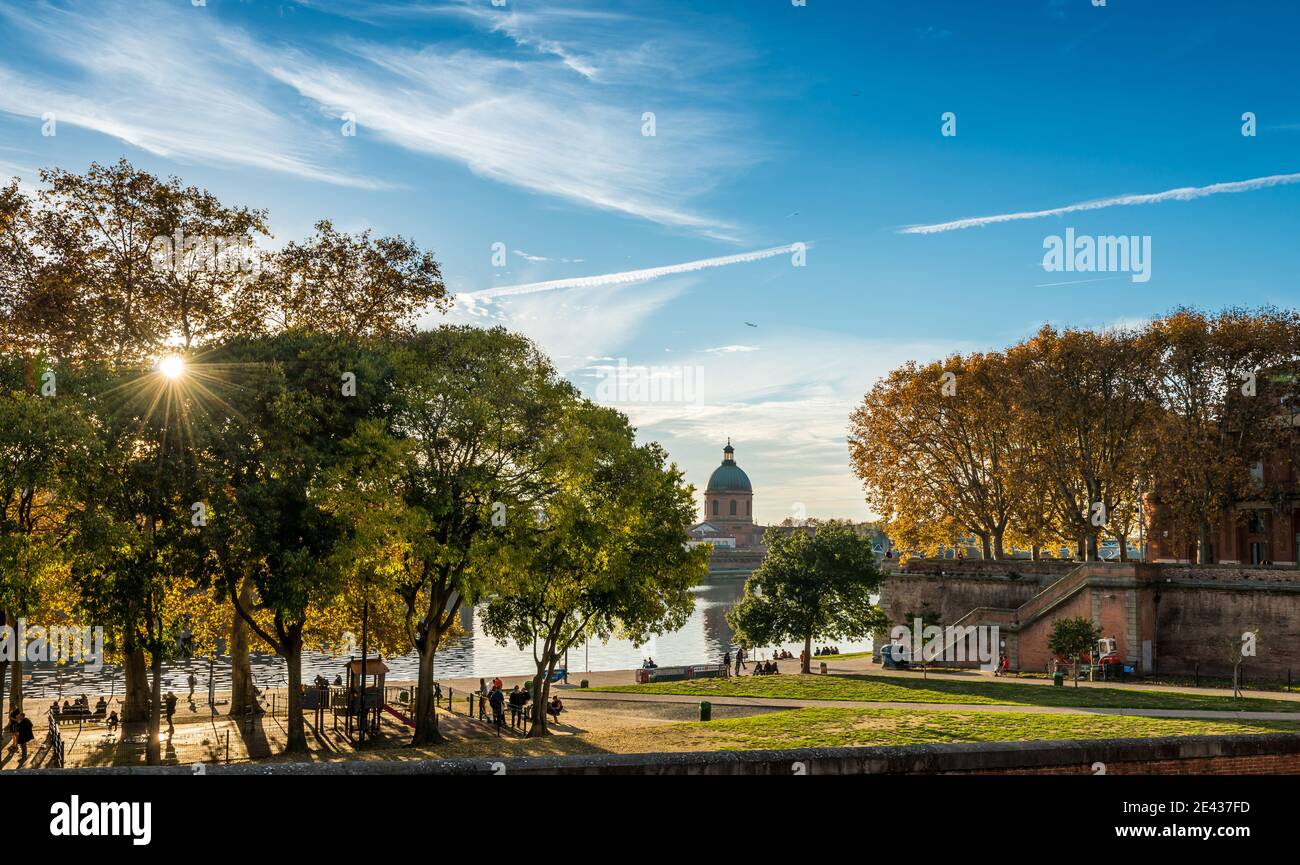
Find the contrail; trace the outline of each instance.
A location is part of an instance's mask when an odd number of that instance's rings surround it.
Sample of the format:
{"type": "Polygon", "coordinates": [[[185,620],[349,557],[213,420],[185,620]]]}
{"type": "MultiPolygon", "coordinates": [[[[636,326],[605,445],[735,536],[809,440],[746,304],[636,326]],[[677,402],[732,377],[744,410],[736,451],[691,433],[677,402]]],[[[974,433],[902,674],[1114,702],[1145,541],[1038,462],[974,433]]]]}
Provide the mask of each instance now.
{"type": "Polygon", "coordinates": [[[666,276],[743,263],[753,262],[791,253],[808,248],[809,244],[793,244],[734,255],[698,260],[684,263],[644,269],[486,289],[457,295],[458,299],[483,299],[573,288],[590,288],[641,282],[666,276]]]}
{"type": "Polygon", "coordinates": [[[1119,206],[1143,205],[1168,201],[1187,201],[1219,194],[1244,192],[1300,182],[1300,172],[1262,177],[1240,181],[1220,183],[1198,187],[1184,187],[1156,193],[1127,195],[1073,204],[1051,209],[966,218],[937,224],[911,226],[898,230],[903,234],[931,234],[1006,222],[1035,219],[1119,206]]]}

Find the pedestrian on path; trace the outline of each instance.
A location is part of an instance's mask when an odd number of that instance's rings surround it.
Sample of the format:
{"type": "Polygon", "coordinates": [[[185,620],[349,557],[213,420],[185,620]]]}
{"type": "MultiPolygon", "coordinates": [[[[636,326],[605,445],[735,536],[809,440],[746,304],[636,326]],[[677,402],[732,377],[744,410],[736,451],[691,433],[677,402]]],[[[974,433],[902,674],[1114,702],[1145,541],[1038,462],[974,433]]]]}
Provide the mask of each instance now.
{"type": "Polygon", "coordinates": [[[729,649],[724,653],[723,664],[723,670],[724,676],[730,676],[731,660],[731,655],[729,649]]]}
{"type": "Polygon", "coordinates": [[[193,672],[190,672],[187,681],[189,688],[189,701],[192,705],[194,702],[194,694],[197,683],[197,679],[193,672]]]}
{"type": "Polygon", "coordinates": [[[26,760],[28,755],[28,743],[35,738],[32,721],[23,713],[19,711],[18,718],[18,730],[16,738],[20,751],[20,762],[26,760]]]}
{"type": "Polygon", "coordinates": [[[480,679],[479,692],[480,701],[479,702],[479,720],[482,721],[486,720],[487,706],[489,691],[486,679],[481,677],[480,679]]]}
{"type": "Polygon", "coordinates": [[[170,689],[164,698],[165,712],[169,733],[174,732],[174,724],[173,719],[176,709],[178,698],[170,689]]]}

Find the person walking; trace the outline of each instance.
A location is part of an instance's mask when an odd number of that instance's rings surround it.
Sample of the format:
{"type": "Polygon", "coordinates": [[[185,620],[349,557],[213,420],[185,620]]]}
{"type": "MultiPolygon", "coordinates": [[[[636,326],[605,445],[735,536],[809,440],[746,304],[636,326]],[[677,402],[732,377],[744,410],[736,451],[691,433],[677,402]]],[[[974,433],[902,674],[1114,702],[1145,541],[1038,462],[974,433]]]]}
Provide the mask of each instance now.
{"type": "Polygon", "coordinates": [[[33,725],[30,719],[28,719],[25,713],[19,712],[18,717],[18,730],[16,738],[20,751],[20,762],[25,761],[28,755],[28,743],[35,739],[33,725]]]}
{"type": "Polygon", "coordinates": [[[178,699],[174,693],[169,690],[164,698],[165,713],[169,734],[174,732],[174,724],[173,719],[176,709],[178,699]]]}
{"type": "Polygon", "coordinates": [[[729,650],[724,652],[723,665],[723,673],[725,677],[730,675],[731,661],[731,655],[729,650]]]}
{"type": "Polygon", "coordinates": [[[194,701],[194,694],[197,683],[197,679],[193,672],[190,672],[188,676],[187,681],[189,688],[188,700],[192,705],[194,701]]]}
{"type": "Polygon", "coordinates": [[[486,679],[481,677],[479,688],[479,720],[482,721],[486,720],[487,714],[489,691],[486,679]]]}

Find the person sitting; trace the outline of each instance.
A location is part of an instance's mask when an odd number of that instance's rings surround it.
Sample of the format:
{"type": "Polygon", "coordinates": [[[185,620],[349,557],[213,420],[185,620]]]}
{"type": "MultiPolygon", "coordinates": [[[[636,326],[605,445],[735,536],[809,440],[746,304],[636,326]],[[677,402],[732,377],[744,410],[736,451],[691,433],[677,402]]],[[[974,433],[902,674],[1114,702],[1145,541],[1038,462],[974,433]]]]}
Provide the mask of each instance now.
{"type": "Polygon", "coordinates": [[[778,664],[774,661],[771,665],[770,674],[779,674],[780,670],[778,664]]]}
{"type": "Polygon", "coordinates": [[[555,694],[547,705],[546,710],[553,720],[557,722],[560,714],[565,711],[563,704],[559,696],[555,694]]]}
{"type": "Polygon", "coordinates": [[[115,709],[109,715],[107,719],[107,727],[109,731],[116,731],[119,724],[119,719],[118,714],[115,709]]]}
{"type": "Polygon", "coordinates": [[[107,703],[101,694],[95,706],[95,715],[99,717],[103,717],[107,710],[107,703]]]}
{"type": "Polygon", "coordinates": [[[72,706],[69,701],[65,700],[62,706],[61,714],[66,715],[72,714],[72,706]]]}

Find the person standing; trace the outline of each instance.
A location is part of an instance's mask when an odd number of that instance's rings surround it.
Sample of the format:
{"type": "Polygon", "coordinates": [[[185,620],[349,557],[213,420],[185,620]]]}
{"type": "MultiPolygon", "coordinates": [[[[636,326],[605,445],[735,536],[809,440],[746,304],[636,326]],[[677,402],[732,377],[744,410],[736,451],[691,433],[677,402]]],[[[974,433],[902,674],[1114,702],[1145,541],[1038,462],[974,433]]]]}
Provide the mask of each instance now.
{"type": "Polygon", "coordinates": [[[492,709],[493,721],[498,727],[502,726],[505,722],[504,709],[505,698],[501,688],[493,688],[488,698],[492,709]]]}
{"type": "Polygon", "coordinates": [[[479,688],[479,720],[482,721],[486,720],[487,706],[489,691],[486,679],[481,677],[479,688]]]}
{"type": "Polygon", "coordinates": [[[25,713],[19,712],[18,717],[18,729],[16,738],[20,751],[20,761],[26,761],[28,754],[28,743],[35,738],[34,733],[33,725],[30,719],[28,719],[25,713]]]}
{"type": "Polygon", "coordinates": [[[9,741],[9,751],[11,753],[19,747],[17,741],[19,725],[19,713],[16,709],[10,711],[6,727],[6,736],[9,741]]]}
{"type": "Polygon", "coordinates": [[[731,655],[729,650],[724,652],[723,665],[722,663],[724,676],[728,676],[730,674],[731,662],[731,655]]]}

